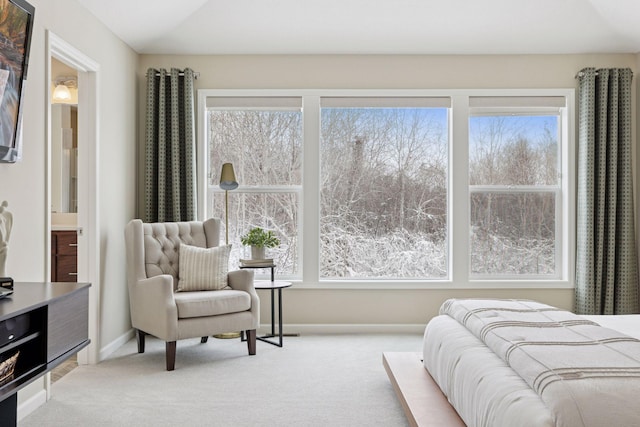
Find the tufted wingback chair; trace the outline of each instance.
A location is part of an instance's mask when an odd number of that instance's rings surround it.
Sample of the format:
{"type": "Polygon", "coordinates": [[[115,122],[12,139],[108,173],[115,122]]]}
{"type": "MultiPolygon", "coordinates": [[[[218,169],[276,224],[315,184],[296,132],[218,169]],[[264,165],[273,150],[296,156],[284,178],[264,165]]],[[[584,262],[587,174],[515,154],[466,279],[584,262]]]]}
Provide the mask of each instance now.
{"type": "Polygon", "coordinates": [[[259,321],[259,299],[253,285],[253,272],[246,270],[229,271],[228,276],[228,289],[212,291],[177,292],[179,268],[179,248],[182,243],[205,248],[219,246],[220,223],[219,219],[210,219],[203,222],[144,223],[137,218],[128,223],[125,229],[125,236],[127,263],[127,276],[132,327],[136,329],[139,353],[143,353],[146,333],[166,341],[166,370],[175,369],[176,340],[201,337],[201,343],[206,343],[209,335],[246,330],[249,355],[256,355],[256,331],[259,321]]]}

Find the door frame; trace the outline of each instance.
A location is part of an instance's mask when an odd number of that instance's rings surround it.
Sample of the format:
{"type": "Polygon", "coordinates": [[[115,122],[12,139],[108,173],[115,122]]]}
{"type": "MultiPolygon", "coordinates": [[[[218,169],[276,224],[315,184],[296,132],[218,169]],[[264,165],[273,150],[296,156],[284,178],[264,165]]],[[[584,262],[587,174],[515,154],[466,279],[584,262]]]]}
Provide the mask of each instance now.
{"type": "Polygon", "coordinates": [[[99,114],[98,94],[100,64],[68,43],[51,31],[46,30],[46,85],[47,91],[46,108],[47,150],[46,157],[46,228],[46,273],[49,282],[51,277],[51,139],[51,81],[51,59],[55,58],[78,71],[78,140],[83,141],[78,147],[78,225],[79,229],[78,242],[78,281],[92,283],[89,292],[89,315],[88,332],[90,343],[87,347],[78,353],[78,364],[95,364],[99,362],[100,346],[100,297],[101,293],[100,272],[100,255],[98,195],[99,173],[99,135],[98,120],[99,114]]]}

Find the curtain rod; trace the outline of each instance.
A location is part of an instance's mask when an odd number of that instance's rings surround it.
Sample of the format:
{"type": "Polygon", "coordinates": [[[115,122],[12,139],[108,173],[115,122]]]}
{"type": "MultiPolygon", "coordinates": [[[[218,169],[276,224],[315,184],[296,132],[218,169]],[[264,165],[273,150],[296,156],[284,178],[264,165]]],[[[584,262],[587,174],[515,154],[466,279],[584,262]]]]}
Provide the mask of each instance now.
{"type": "MultiPolygon", "coordinates": [[[[197,79],[200,75],[200,73],[198,72],[194,72],[194,78],[197,79]]],[[[178,75],[180,76],[184,76],[184,72],[179,72],[178,75]]],[[[156,72],[155,76],[158,77],[160,76],[160,73],[156,72]]],[[[170,74],[167,74],[167,78],[169,75],[170,74]]]]}
{"type": "MultiPolygon", "coordinates": [[[[585,73],[581,71],[577,73],[574,77],[574,78],[578,78],[583,76],[584,74],[585,73]]],[[[631,76],[633,79],[633,72],[631,72],[631,76]]],[[[595,72],[596,76],[598,75],[598,72],[595,72]]]]}

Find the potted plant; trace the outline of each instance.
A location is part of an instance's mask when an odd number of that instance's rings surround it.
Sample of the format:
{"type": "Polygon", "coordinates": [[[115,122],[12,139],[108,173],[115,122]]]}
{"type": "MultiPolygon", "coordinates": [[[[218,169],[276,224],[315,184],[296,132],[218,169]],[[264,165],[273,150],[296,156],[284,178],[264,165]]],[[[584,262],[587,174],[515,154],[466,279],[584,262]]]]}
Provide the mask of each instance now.
{"type": "Polygon", "coordinates": [[[259,227],[255,227],[248,230],[250,231],[241,237],[241,243],[246,246],[251,246],[251,257],[255,260],[265,259],[265,248],[272,248],[277,247],[280,243],[279,239],[275,236],[273,232],[269,230],[265,230],[259,227]]]}

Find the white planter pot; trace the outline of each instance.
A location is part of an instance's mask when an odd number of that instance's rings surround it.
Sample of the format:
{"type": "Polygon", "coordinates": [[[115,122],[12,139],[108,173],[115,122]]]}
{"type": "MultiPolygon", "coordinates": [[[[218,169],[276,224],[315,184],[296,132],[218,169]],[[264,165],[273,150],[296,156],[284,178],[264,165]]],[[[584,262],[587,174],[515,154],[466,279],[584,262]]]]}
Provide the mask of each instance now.
{"type": "Polygon", "coordinates": [[[251,258],[254,260],[258,260],[265,259],[265,249],[266,248],[262,247],[251,246],[251,258]]]}

